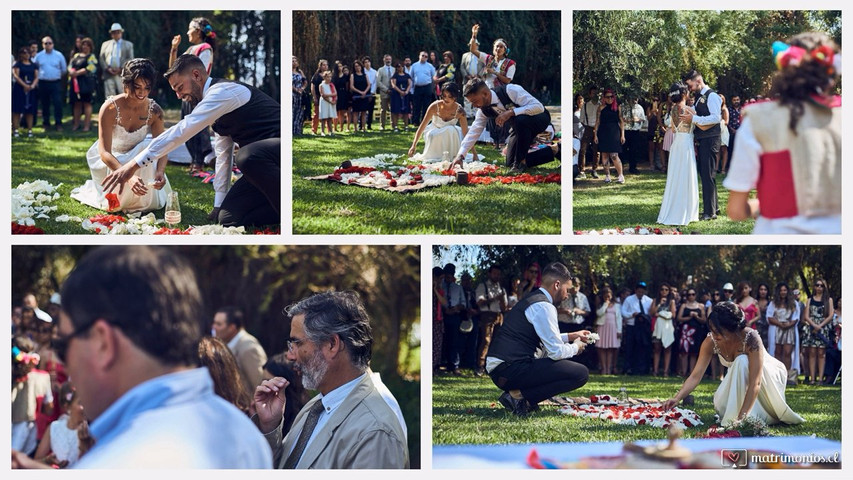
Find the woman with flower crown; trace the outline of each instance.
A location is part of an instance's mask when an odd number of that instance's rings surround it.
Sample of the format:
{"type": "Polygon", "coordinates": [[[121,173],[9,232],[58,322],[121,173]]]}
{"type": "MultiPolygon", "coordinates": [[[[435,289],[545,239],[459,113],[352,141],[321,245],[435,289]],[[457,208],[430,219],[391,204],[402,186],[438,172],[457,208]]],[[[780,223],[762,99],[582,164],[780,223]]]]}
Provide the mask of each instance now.
{"type": "Polygon", "coordinates": [[[723,184],[730,191],[727,209],[728,216],[735,221],[756,218],[753,234],[841,234],[841,101],[836,92],[841,72],[841,54],[836,44],[823,32],[806,32],[791,37],[787,43],[774,42],[773,51],[779,72],[774,76],[770,97],[774,100],[753,104],[742,111],[742,121],[731,157],[729,172],[723,184]],[[750,191],[757,190],[757,198],[750,199],[750,191]]]}
{"type": "Polygon", "coordinates": [[[728,368],[726,374],[713,396],[714,409],[719,417],[720,425],[725,426],[752,416],[770,425],[776,423],[799,424],[805,420],[788,406],[785,399],[787,372],[785,366],[766,351],[757,332],[746,326],[742,310],[733,302],[727,301],[713,305],[709,320],[710,332],[702,343],[698,359],[694,369],[677,394],[664,403],[664,410],[672,409],[698,386],[713,356],[718,356],[722,364],[728,368]]]}
{"type": "MultiPolygon", "coordinates": [[[[184,52],[200,57],[209,75],[211,73],[215,48],[216,34],[208,19],[201,17],[195,17],[189,24],[187,35],[188,40],[192,45],[184,52]]],[[[207,127],[186,142],[186,146],[191,156],[191,164],[189,172],[191,175],[201,171],[206,160],[213,159],[213,151],[207,127]]],[[[172,38],[169,60],[169,67],[173,65],[178,55],[178,48],[182,39],[181,35],[176,35],[172,38]]],[[[182,100],[181,119],[193,111],[193,105],[182,100]]]]}

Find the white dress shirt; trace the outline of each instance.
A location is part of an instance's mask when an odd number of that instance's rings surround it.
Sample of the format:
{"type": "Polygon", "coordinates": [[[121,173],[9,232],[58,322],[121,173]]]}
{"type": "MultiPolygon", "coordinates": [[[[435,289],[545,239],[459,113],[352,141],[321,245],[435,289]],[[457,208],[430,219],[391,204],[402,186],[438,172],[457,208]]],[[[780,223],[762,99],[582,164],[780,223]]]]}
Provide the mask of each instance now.
{"type": "MultiPolygon", "coordinates": [[[[548,302],[536,302],[529,306],[524,313],[527,320],[532,325],[544,347],[546,356],[554,361],[573,357],[578,353],[578,347],[572,343],[568,343],[568,334],[559,332],[557,316],[557,310],[553,303],[553,299],[547,291],[540,287],[540,291],[547,297],[548,302]]],[[[486,370],[490,372],[504,361],[495,357],[486,357],[486,370]]]]}
{"type": "MultiPolygon", "coordinates": [[[[331,391],[325,395],[320,394],[322,403],[325,411],[320,415],[309,439],[303,451],[307,450],[311,443],[322,429],[337,408],[339,408],[347,397],[354,389],[357,385],[368,373],[364,373],[353,380],[331,391]]],[[[294,443],[287,455],[290,455],[298,442],[294,443]]],[[[300,456],[300,463],[302,459],[300,456]]]]}
{"type": "MultiPolygon", "coordinates": [[[[722,101],[719,95],[715,92],[708,96],[707,102],[710,114],[707,116],[698,116],[694,115],[693,120],[693,124],[700,126],[712,125],[721,123],[722,119],[721,112],[722,101]]],[[[700,94],[703,95],[711,88],[706,86],[701,90],[700,94]]]]}
{"type": "Polygon", "coordinates": [[[597,121],[598,111],[600,103],[597,101],[593,102],[589,101],[584,104],[582,111],[580,119],[582,124],[586,127],[594,128],[597,121]]]}
{"type": "Polygon", "coordinates": [[[370,93],[375,94],[377,90],[377,85],[376,80],[377,70],[371,68],[365,71],[366,74],[370,83],[370,93]]]}
{"type": "MultiPolygon", "coordinates": [[[[246,104],[251,98],[251,91],[246,87],[236,82],[222,81],[212,85],[210,76],[203,87],[202,99],[189,115],[154,139],[134,160],[141,168],[148,165],[179,147],[204,128],[211,125],[219,118],[246,104]]],[[[224,137],[216,134],[213,145],[216,156],[215,178],[213,182],[215,194],[214,207],[220,207],[230,187],[232,155],[234,143],[230,137],[224,137]]]]}
{"type": "MultiPolygon", "coordinates": [[[[640,305],[640,300],[635,293],[626,298],[623,303],[621,309],[622,316],[627,326],[635,326],[635,319],[633,315],[641,312],[640,305]]],[[[652,299],[647,296],[643,295],[642,300],[642,311],[649,316],[649,311],[652,305],[652,299]]]]}
{"type": "MultiPolygon", "coordinates": [[[[513,110],[516,116],[524,115],[528,115],[532,116],[544,112],[544,107],[539,101],[520,86],[513,84],[509,84],[505,86],[506,92],[511,102],[516,106],[513,110]]],[[[468,152],[476,143],[482,133],[485,129],[488,122],[488,117],[483,113],[481,109],[477,109],[474,121],[468,131],[461,144],[457,157],[464,157],[468,152]]],[[[499,114],[505,112],[506,110],[495,92],[491,91],[491,101],[493,109],[499,114]]]]}

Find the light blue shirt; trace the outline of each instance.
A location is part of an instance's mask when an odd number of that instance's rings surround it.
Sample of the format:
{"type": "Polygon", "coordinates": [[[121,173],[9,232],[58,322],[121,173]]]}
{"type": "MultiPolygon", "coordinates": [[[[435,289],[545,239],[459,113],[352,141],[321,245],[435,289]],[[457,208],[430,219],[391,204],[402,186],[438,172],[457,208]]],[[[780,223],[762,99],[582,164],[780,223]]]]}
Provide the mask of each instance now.
{"type": "MultiPolygon", "coordinates": [[[[364,373],[351,381],[331,391],[325,395],[320,394],[320,399],[324,408],[324,413],[320,415],[319,419],[305,448],[306,451],[317,435],[337,409],[342,405],[344,401],[355,388],[360,381],[368,374],[364,373]]],[[[298,442],[294,442],[293,446],[288,454],[289,455],[298,442]]]]}
{"type": "Polygon", "coordinates": [[[66,71],[67,65],[64,56],[55,49],[50,54],[43,50],[36,54],[35,61],[39,67],[39,81],[53,81],[60,80],[62,75],[66,71]]]}
{"type": "Polygon", "coordinates": [[[436,71],[433,65],[427,62],[416,62],[411,67],[410,75],[413,79],[415,86],[422,86],[431,84],[436,73],[436,71]]]}
{"type": "Polygon", "coordinates": [[[130,469],[134,468],[257,469],[272,467],[272,452],[267,442],[248,417],[232,405],[214,393],[212,379],[204,367],[157,377],[134,387],[117,400],[91,424],[90,431],[97,443],[73,468],[97,468],[130,469]]]}

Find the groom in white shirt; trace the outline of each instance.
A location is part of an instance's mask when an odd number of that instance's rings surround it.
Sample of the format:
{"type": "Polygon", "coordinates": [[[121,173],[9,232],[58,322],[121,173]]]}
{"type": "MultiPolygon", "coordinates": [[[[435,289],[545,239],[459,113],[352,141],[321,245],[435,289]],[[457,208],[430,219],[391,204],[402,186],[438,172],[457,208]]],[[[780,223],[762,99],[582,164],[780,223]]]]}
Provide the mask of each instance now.
{"type": "Polygon", "coordinates": [[[489,118],[494,118],[499,128],[508,123],[510,130],[507,138],[506,165],[513,171],[519,171],[553,161],[554,158],[560,159],[560,151],[559,144],[527,153],[535,137],[546,130],[551,123],[550,114],[539,101],[521,87],[514,84],[502,85],[490,90],[485,81],[479,78],[475,78],[464,84],[463,95],[477,110],[474,121],[463,140],[451,168],[457,164],[461,165],[466,154],[475,144],[486,127],[489,118]]]}

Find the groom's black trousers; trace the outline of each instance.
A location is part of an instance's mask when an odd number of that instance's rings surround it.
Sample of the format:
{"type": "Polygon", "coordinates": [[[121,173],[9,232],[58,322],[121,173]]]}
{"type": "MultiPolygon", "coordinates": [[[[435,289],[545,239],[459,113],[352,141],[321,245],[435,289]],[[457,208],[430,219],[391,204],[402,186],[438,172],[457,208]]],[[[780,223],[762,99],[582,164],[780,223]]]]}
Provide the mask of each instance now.
{"type": "Polygon", "coordinates": [[[553,151],[548,147],[536,150],[528,155],[529,147],[536,136],[545,131],[551,123],[550,113],[546,110],[536,115],[520,115],[511,118],[503,127],[509,126],[509,133],[507,138],[506,157],[506,165],[511,167],[525,161],[526,167],[531,168],[554,160],[553,151]]]}
{"type": "Polygon", "coordinates": [[[583,365],[568,359],[557,360],[532,358],[528,360],[514,362],[510,364],[503,363],[490,372],[490,376],[497,387],[505,391],[519,389],[522,395],[532,406],[556,395],[574,390],[586,384],[589,377],[589,370],[583,365]]]}
{"type": "Polygon", "coordinates": [[[281,138],[268,138],[240,147],[235,157],[235,163],[243,175],[231,188],[223,201],[219,215],[219,223],[225,226],[257,226],[281,223],[280,209],[281,179],[281,138]]]}
{"type": "Polygon", "coordinates": [[[720,149],[721,139],[719,135],[715,136],[698,139],[698,151],[699,173],[702,184],[703,210],[703,215],[715,215],[718,209],[717,192],[715,174],[715,166],[718,153],[720,149]]]}

